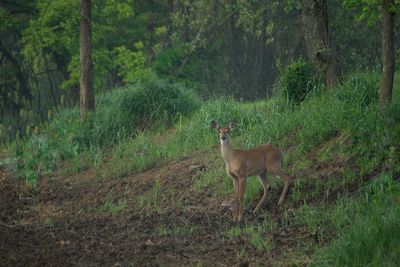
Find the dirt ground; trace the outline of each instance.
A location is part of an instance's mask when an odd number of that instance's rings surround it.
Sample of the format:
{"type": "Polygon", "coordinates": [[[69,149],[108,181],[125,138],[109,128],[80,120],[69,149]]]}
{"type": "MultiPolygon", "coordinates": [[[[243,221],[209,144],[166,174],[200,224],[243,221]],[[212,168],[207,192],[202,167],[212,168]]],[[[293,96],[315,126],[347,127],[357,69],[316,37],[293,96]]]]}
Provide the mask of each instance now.
{"type": "MultiPolygon", "coordinates": [[[[237,225],[232,221],[228,195],[215,195],[212,187],[199,191],[194,190],[193,184],[209,167],[225,168],[216,147],[206,151],[199,151],[179,161],[166,161],[144,172],[127,175],[123,177],[100,180],[92,170],[62,178],[58,174],[49,179],[43,179],[35,189],[7,178],[5,172],[1,171],[0,186],[0,266],[194,266],[267,266],[279,262],[286,266],[284,258],[287,252],[299,245],[299,240],[306,238],[313,239],[313,234],[304,229],[284,229],[279,227],[270,234],[275,244],[274,249],[267,253],[255,249],[247,236],[227,237],[226,232],[237,225]],[[107,209],[106,203],[124,203],[123,208],[117,212],[107,209]]],[[[276,204],[281,188],[273,189],[262,214],[254,215],[246,211],[246,224],[256,225],[264,223],[266,213],[278,219],[284,216],[284,212],[277,209],[276,204]]],[[[306,265],[309,255],[301,255],[306,265]]]]}

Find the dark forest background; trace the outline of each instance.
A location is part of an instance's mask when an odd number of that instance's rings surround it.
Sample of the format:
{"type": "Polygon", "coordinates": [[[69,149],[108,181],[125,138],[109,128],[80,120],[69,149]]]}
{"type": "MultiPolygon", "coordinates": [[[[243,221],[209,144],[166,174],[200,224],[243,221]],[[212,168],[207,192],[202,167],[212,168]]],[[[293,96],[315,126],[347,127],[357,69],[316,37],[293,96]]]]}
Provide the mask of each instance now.
{"type": "MultiPolygon", "coordinates": [[[[94,66],[94,88],[95,94],[133,83],[145,75],[151,73],[166,79],[181,82],[194,89],[203,98],[224,95],[233,95],[236,99],[251,100],[268,97],[276,92],[280,75],[289,64],[300,57],[307,58],[306,47],[301,23],[302,11],[302,2],[293,0],[276,1],[210,0],[189,1],[185,0],[98,0],[92,2],[92,54],[94,66]]],[[[1,115],[0,128],[2,139],[26,134],[41,122],[47,120],[61,106],[73,106],[79,102],[79,0],[8,0],[0,2],[0,111],[1,115]]],[[[381,28],[380,17],[381,9],[379,1],[369,1],[365,4],[358,1],[319,1],[327,5],[325,17],[329,34],[329,50],[340,65],[339,72],[340,76],[359,71],[381,71],[381,28]]],[[[395,33],[395,54],[400,54],[399,35],[395,33]]],[[[393,29],[398,29],[400,25],[397,20],[393,29]]]]}

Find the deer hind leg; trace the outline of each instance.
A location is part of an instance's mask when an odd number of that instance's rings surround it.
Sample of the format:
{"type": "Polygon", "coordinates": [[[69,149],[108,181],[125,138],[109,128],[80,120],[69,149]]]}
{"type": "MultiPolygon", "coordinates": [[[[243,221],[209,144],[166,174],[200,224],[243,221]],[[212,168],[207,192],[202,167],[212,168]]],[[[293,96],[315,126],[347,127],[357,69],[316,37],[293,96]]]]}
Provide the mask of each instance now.
{"type": "Polygon", "coordinates": [[[277,166],[270,171],[273,173],[281,177],[284,181],[284,187],[281,194],[279,199],[278,206],[280,206],[282,205],[286,195],[288,189],[292,181],[292,177],[287,173],[283,171],[280,167],[281,166],[277,166]]]}
{"type": "Polygon", "coordinates": [[[240,177],[239,180],[239,208],[238,217],[238,221],[241,221],[243,217],[243,212],[244,200],[244,196],[246,185],[246,178],[248,177],[240,177]]]}
{"type": "Polygon", "coordinates": [[[259,175],[259,179],[263,187],[263,195],[261,199],[256,207],[253,211],[253,213],[256,213],[259,209],[264,203],[266,199],[268,190],[270,186],[267,181],[267,176],[266,172],[264,172],[259,175]]]}

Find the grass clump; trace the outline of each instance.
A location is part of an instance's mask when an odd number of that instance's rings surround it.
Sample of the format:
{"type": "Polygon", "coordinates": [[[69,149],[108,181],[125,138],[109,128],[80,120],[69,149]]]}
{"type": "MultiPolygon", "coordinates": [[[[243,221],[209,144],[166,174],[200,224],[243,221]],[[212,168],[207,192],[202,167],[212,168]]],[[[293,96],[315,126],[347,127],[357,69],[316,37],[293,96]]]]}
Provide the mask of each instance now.
{"type": "Polygon", "coordinates": [[[200,107],[200,101],[196,96],[181,85],[177,83],[171,83],[152,75],[148,77],[140,79],[137,83],[132,86],[122,90],[114,90],[108,93],[99,96],[98,101],[99,108],[96,112],[92,133],[94,142],[101,145],[108,144],[119,140],[127,136],[132,136],[138,131],[152,127],[159,126],[170,127],[182,116],[187,116],[200,107]]]}
{"type": "MultiPolygon", "coordinates": [[[[146,129],[153,128],[171,127],[174,122],[178,121],[183,117],[189,115],[199,108],[200,102],[196,95],[179,84],[167,82],[154,76],[147,76],[128,88],[115,90],[96,96],[96,112],[88,115],[84,123],[79,120],[79,109],[64,110],[55,115],[53,119],[42,128],[40,132],[35,134],[24,140],[18,140],[9,146],[8,154],[13,163],[12,167],[18,177],[35,182],[40,176],[49,174],[60,166],[62,160],[69,160],[73,161],[90,150],[96,150],[117,143],[125,138],[134,136],[146,129]]],[[[93,163],[99,164],[97,159],[93,157],[93,163]]]]}

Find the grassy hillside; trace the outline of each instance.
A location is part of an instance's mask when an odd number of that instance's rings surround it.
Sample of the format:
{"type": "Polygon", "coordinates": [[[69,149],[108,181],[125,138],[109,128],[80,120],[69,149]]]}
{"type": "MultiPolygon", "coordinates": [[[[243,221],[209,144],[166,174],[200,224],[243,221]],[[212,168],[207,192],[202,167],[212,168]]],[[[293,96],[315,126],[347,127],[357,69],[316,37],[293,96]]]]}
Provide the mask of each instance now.
{"type": "MultiPolygon", "coordinates": [[[[275,204],[283,181],[269,176],[273,188],[266,205],[258,217],[247,213],[245,225],[231,225],[228,217],[223,217],[215,230],[218,237],[235,245],[238,260],[258,263],[266,257],[269,264],[300,265],[307,263],[330,266],[391,266],[400,260],[400,240],[398,236],[400,221],[400,187],[399,183],[400,161],[400,89],[396,80],[393,104],[382,113],[377,106],[378,75],[361,73],[347,78],[342,85],[328,92],[316,90],[298,105],[292,106],[282,97],[248,103],[237,102],[229,97],[202,101],[182,85],[172,84],[154,77],[146,78],[130,88],[115,90],[97,97],[97,111],[83,124],[79,121],[78,110],[63,110],[28,139],[19,140],[9,145],[7,152],[7,165],[14,176],[27,181],[40,191],[43,179],[62,179],[90,172],[97,182],[105,184],[121,180],[175,162],[183,161],[198,151],[208,151],[199,164],[203,166],[194,178],[188,178],[182,190],[190,189],[191,198],[200,199],[207,195],[207,204],[215,208],[228,199],[232,188],[217,150],[207,150],[217,145],[216,133],[210,129],[210,120],[216,120],[222,125],[234,120],[238,126],[232,133],[234,147],[250,148],[261,143],[274,143],[285,152],[284,166],[295,178],[283,210],[278,210],[275,204]]],[[[131,202],[127,195],[115,201],[105,201],[96,209],[96,213],[120,213],[139,214],[146,218],[169,213],[171,208],[182,211],[192,207],[180,198],[175,186],[165,187],[164,182],[155,178],[149,189],[139,192],[131,202]],[[131,203],[136,209],[128,210],[131,203]]],[[[188,235],[193,238],[200,231],[191,224],[175,226],[157,226],[158,237],[188,235]]],[[[256,179],[249,179],[246,191],[246,209],[254,207],[261,195],[261,186],[256,179]]]]}

